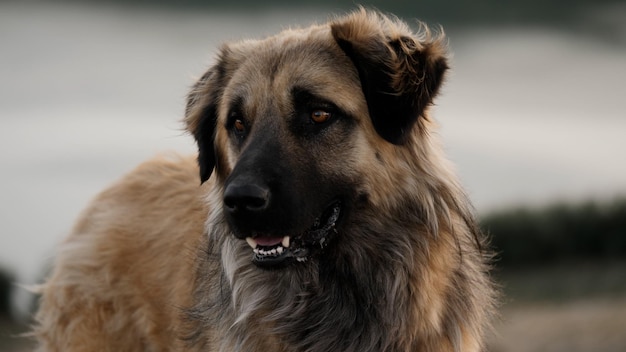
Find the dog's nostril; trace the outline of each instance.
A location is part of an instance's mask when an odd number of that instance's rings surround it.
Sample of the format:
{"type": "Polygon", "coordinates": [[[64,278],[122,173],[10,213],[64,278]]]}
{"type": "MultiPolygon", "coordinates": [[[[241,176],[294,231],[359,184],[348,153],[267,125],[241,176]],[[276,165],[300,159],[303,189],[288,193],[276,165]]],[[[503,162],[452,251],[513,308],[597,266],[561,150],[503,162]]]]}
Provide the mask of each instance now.
{"type": "Polygon", "coordinates": [[[266,209],[269,199],[269,189],[257,185],[249,184],[241,185],[231,184],[226,187],[223,200],[226,207],[230,211],[260,211],[266,209]]]}

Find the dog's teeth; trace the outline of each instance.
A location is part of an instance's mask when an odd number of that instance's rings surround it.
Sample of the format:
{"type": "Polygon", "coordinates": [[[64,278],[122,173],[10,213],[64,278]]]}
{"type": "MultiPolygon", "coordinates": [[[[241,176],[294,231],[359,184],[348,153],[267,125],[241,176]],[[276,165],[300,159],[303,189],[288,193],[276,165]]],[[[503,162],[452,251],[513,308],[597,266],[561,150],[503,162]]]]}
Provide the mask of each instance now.
{"type": "Polygon", "coordinates": [[[280,246],[276,248],[276,250],[278,254],[282,254],[283,252],[283,247],[280,247],[280,246]]]}
{"type": "Polygon", "coordinates": [[[290,237],[288,236],[284,236],[281,243],[284,248],[288,248],[290,245],[290,237]]]}
{"type": "Polygon", "coordinates": [[[250,237],[246,237],[246,241],[251,248],[255,249],[257,247],[257,243],[254,239],[250,237]]]}
{"type": "Polygon", "coordinates": [[[269,252],[273,255],[277,254],[276,253],[276,249],[273,249],[269,252]]]}
{"type": "Polygon", "coordinates": [[[253,251],[255,254],[259,254],[259,249],[258,248],[254,248],[253,251]]]}

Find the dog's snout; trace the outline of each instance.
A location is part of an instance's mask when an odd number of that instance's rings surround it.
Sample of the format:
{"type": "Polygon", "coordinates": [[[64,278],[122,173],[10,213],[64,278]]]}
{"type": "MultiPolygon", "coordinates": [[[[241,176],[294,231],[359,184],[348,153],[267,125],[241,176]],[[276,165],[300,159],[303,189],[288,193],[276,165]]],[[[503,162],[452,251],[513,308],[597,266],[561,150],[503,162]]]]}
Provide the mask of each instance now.
{"type": "Polygon", "coordinates": [[[268,205],[270,192],[268,188],[260,185],[252,184],[242,184],[231,183],[227,187],[224,193],[224,204],[227,210],[234,213],[235,212],[245,211],[250,212],[259,212],[265,210],[268,205]]]}

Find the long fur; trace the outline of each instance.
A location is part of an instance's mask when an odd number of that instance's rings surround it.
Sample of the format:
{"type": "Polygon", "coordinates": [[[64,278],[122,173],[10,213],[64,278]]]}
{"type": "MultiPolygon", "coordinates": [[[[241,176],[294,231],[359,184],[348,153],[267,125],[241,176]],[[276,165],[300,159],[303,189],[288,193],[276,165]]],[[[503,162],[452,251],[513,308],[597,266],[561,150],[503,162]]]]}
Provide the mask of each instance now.
{"type": "Polygon", "coordinates": [[[285,31],[268,39],[224,45],[215,65],[197,82],[189,96],[185,123],[199,145],[198,167],[190,158],[163,157],[147,162],[97,197],[84,213],[58,255],[54,272],[45,284],[34,333],[42,351],[276,351],[280,352],[371,351],[481,351],[494,307],[495,294],[489,278],[489,254],[485,238],[478,229],[471,206],[437,140],[429,108],[448,69],[444,36],[433,37],[425,26],[415,34],[400,20],[362,9],[327,24],[285,31]],[[222,203],[225,185],[242,167],[238,161],[265,157],[254,150],[270,150],[268,138],[284,157],[275,161],[275,168],[285,168],[292,177],[283,181],[298,190],[291,195],[312,200],[327,189],[345,191],[348,202],[346,219],[339,226],[333,243],[307,262],[271,270],[261,269],[251,262],[251,247],[234,236],[222,203]],[[312,147],[306,139],[289,136],[288,120],[274,120],[296,109],[288,98],[294,80],[329,96],[350,118],[336,123],[317,139],[324,142],[312,147]],[[230,109],[240,93],[245,92],[247,113],[255,116],[249,138],[239,147],[226,129],[230,109]],[[321,188],[301,186],[310,171],[318,169],[321,188]]]}

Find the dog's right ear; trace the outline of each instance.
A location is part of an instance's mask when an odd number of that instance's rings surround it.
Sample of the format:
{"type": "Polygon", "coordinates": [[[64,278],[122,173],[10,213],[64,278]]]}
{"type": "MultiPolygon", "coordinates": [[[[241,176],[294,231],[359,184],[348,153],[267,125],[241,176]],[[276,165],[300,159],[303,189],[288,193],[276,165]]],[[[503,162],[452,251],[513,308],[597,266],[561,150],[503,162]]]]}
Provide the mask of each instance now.
{"type": "Polygon", "coordinates": [[[217,119],[217,109],[214,94],[210,84],[216,80],[216,70],[214,66],[204,74],[194,85],[191,91],[188,95],[184,121],[187,125],[187,129],[195,138],[198,148],[198,159],[201,183],[203,183],[209,179],[215,166],[216,161],[214,144],[215,130],[217,119]]]}
{"type": "Polygon", "coordinates": [[[184,120],[188,130],[194,137],[198,146],[198,159],[201,183],[203,183],[209,179],[216,165],[216,152],[214,144],[216,123],[217,123],[217,105],[223,89],[224,82],[224,75],[223,60],[219,60],[217,64],[208,70],[194,85],[191,91],[188,95],[185,116],[184,120]]]}

